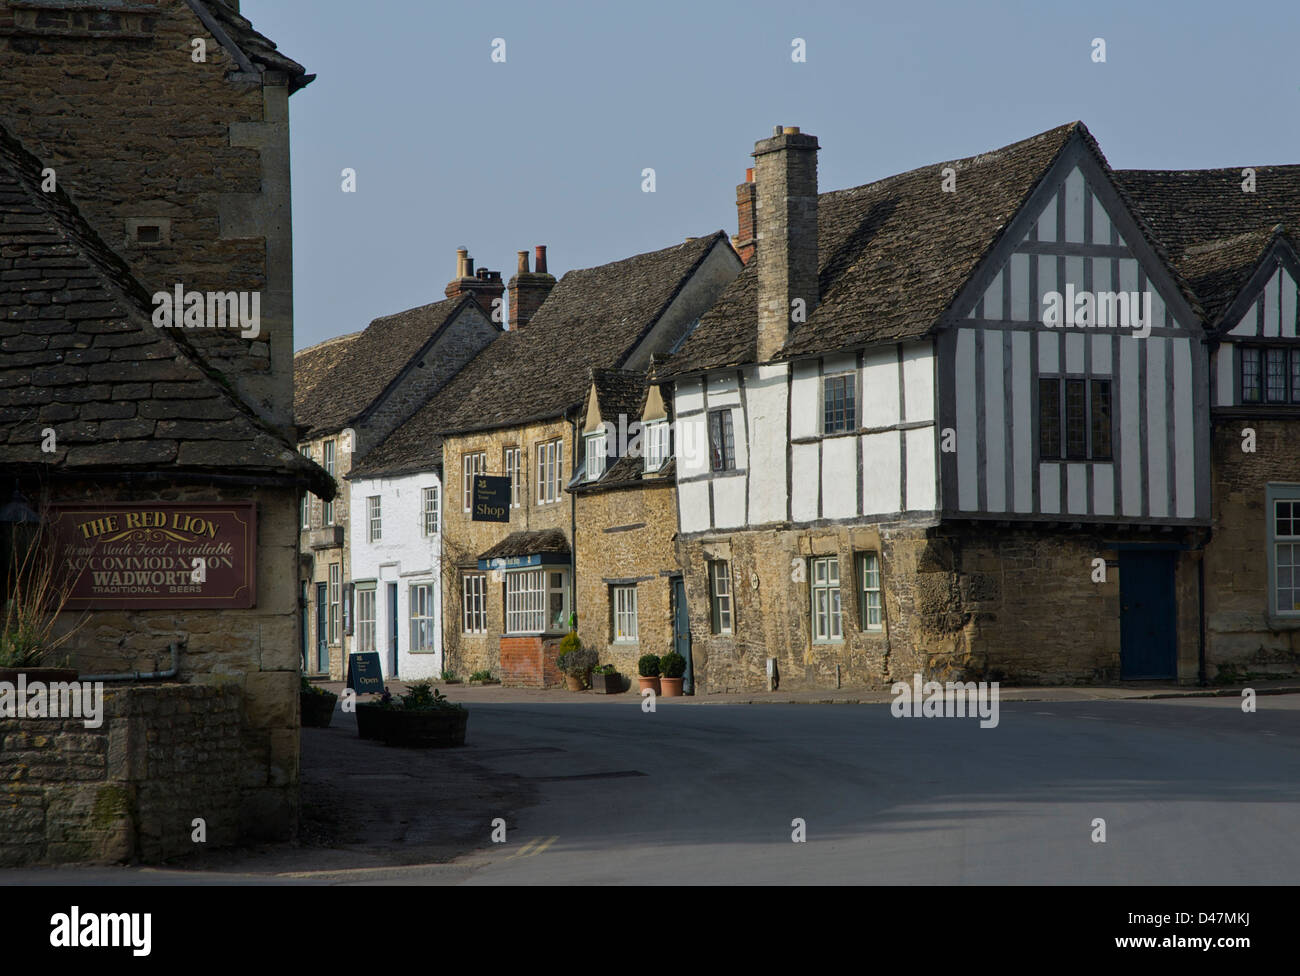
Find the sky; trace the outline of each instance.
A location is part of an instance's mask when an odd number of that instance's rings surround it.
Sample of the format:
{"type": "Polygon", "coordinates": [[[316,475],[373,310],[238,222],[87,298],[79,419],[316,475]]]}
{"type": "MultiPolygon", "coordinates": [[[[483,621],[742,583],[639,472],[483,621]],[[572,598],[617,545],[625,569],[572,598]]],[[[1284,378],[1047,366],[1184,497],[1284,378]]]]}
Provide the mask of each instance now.
{"type": "Polygon", "coordinates": [[[243,0],[242,12],[285,53],[319,76],[291,99],[296,349],[363,328],[376,317],[442,299],[455,270],[455,249],[466,245],[478,266],[513,274],[517,251],[545,243],[551,273],[598,265],[736,226],[735,193],[756,142],[778,125],[794,125],[820,138],[819,185],[823,191],[855,186],[902,171],[985,152],[1078,118],[1086,123],[1114,168],[1184,169],[1300,162],[1300,4],[1293,0],[1225,4],[1211,0],[876,3],[654,0],[650,2],[450,2],[434,0],[243,0]],[[356,172],[356,193],[342,192],[344,167],[356,172]],[[654,169],[655,192],[643,191],[646,168],[654,169]],[[794,39],[802,38],[806,60],[796,62],[794,39]]]}

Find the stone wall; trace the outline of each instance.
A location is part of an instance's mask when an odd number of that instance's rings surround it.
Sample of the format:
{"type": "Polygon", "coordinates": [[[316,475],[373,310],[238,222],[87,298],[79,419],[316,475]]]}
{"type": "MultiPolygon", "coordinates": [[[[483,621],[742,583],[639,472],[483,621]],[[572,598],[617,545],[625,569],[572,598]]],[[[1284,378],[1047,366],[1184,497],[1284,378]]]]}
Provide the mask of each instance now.
{"type": "MultiPolygon", "coordinates": [[[[878,526],[759,531],[679,540],[678,553],[685,569],[698,694],[766,688],[766,658],[776,657],[782,688],[888,687],[917,673],[946,680],[962,677],[998,680],[1010,684],[1067,684],[1117,681],[1120,677],[1119,555],[1113,544],[1092,533],[977,526],[927,527],[883,524],[878,526]],[[839,559],[844,638],[836,643],[812,642],[809,559],[834,554],[839,559]],[[859,618],[857,554],[868,550],[880,553],[883,630],[865,631],[859,618]],[[735,616],[732,635],[712,634],[707,561],[730,562],[735,616]],[[1092,583],[1092,559],[1107,560],[1106,582],[1092,583]]],[[[1178,681],[1192,684],[1197,678],[1199,645],[1196,552],[1179,553],[1176,573],[1178,681]]]]}
{"type": "Polygon", "coordinates": [[[110,610],[64,613],[59,624],[65,628],[85,620],[67,647],[73,662],[83,673],[149,672],[168,668],[170,644],[180,644],[180,682],[235,682],[242,694],[241,758],[238,778],[226,778],[222,787],[234,792],[240,813],[240,829],[243,839],[288,839],[296,832],[298,801],[300,635],[297,579],[293,571],[297,558],[297,492],[283,488],[164,484],[150,489],[144,481],[129,488],[93,483],[62,486],[56,500],[67,502],[208,502],[251,500],[257,502],[257,603],[252,609],[110,610]]]}
{"type": "Polygon", "coordinates": [[[636,677],[638,657],[650,653],[661,656],[673,649],[673,630],[670,574],[678,572],[673,543],[676,529],[675,483],[670,479],[656,483],[648,482],[637,488],[585,492],[577,496],[576,580],[578,631],[585,645],[598,653],[602,664],[614,664],[623,676],[636,677]],[[612,634],[611,580],[636,580],[638,641],[614,643],[612,634]]]}
{"type": "Polygon", "coordinates": [[[444,659],[447,667],[464,677],[477,670],[489,670],[496,674],[500,667],[500,641],[505,628],[504,583],[489,578],[487,588],[487,632],[480,634],[463,633],[463,572],[477,572],[477,556],[513,532],[561,529],[568,538],[571,527],[571,496],[562,490],[558,502],[538,505],[535,480],[536,444],[558,437],[563,439],[564,485],[572,475],[574,451],[572,428],[568,422],[561,420],[487,432],[446,437],[443,447],[443,481],[444,485],[442,589],[444,659]],[[486,474],[504,475],[504,448],[521,447],[521,507],[511,509],[509,523],[475,522],[464,509],[462,455],[478,451],[486,452],[486,474]]]}
{"type": "Polygon", "coordinates": [[[207,847],[234,844],[241,836],[239,796],[229,786],[239,778],[242,759],[243,692],[238,680],[217,683],[105,686],[102,726],[88,729],[82,719],[0,718],[0,868],[45,863],[142,861],[149,864],[195,851],[193,820],[204,819],[207,847]]]}
{"type": "Polygon", "coordinates": [[[1300,621],[1269,620],[1268,606],[1266,486],[1270,483],[1300,484],[1300,424],[1296,421],[1243,418],[1216,420],[1212,449],[1213,534],[1205,555],[1207,679],[1250,674],[1294,675],[1300,672],[1300,621]],[[1248,427],[1256,431],[1255,452],[1244,453],[1242,430],[1248,427]]]}

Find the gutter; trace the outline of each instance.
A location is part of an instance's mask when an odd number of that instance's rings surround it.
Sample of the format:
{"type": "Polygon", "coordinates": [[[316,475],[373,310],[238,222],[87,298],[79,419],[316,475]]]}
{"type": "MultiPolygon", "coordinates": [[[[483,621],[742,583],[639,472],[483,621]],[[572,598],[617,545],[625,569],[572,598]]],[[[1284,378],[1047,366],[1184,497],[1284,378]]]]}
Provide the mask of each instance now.
{"type": "Polygon", "coordinates": [[[148,672],[128,672],[86,675],[79,675],[78,681],[110,682],[115,681],[141,681],[164,680],[176,677],[178,671],[179,645],[176,641],[169,645],[171,660],[171,667],[167,670],[148,672]]]}

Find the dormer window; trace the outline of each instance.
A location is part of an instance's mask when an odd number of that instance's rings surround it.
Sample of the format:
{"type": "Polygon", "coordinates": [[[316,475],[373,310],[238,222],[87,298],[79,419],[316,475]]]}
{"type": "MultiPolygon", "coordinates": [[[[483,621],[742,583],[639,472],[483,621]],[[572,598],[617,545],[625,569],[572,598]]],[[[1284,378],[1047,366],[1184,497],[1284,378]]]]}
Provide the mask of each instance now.
{"type": "Polygon", "coordinates": [[[658,471],[671,456],[670,439],[670,427],[666,419],[647,423],[642,428],[642,449],[644,461],[644,471],[648,473],[658,471]]]}
{"type": "Polygon", "coordinates": [[[603,428],[597,432],[587,435],[585,439],[586,477],[589,481],[598,479],[604,472],[606,468],[606,435],[603,428]]]}

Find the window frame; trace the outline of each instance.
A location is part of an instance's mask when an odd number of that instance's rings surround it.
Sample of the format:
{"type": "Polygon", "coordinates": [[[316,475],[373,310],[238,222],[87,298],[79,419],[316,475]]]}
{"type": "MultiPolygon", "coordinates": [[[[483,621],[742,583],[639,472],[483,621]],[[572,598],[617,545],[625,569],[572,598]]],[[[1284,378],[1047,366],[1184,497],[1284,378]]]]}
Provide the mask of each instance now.
{"type": "Polygon", "coordinates": [[[539,506],[557,503],[562,499],[563,489],[563,437],[557,437],[538,442],[535,446],[535,452],[537,467],[537,497],[536,502],[539,506]]]}
{"type": "Polygon", "coordinates": [[[850,433],[857,429],[857,370],[845,370],[823,375],[822,380],[822,426],[822,435],[850,433]],[[844,390],[843,402],[838,410],[839,418],[832,424],[829,413],[828,397],[833,389],[842,385],[844,390]]]}
{"type": "Polygon", "coordinates": [[[366,498],[367,523],[367,542],[372,543],[382,542],[382,495],[373,495],[366,498]]]}
{"type": "Polygon", "coordinates": [[[431,538],[439,535],[441,510],[440,485],[422,487],[422,529],[424,537],[431,538]],[[430,516],[432,516],[432,528],[430,528],[430,516]]]}
{"type": "Polygon", "coordinates": [[[1038,430],[1035,449],[1039,461],[1059,463],[1115,463],[1114,448],[1116,437],[1114,377],[1108,375],[1057,373],[1038,376],[1036,388],[1035,414],[1038,430]],[[1082,395],[1081,412],[1072,413],[1070,396],[1076,390],[1082,395]],[[1081,454],[1071,428],[1072,419],[1078,425],[1083,445],[1081,454]],[[1096,436],[1103,428],[1106,432],[1103,455],[1096,436]],[[1054,439],[1055,451],[1049,450],[1048,438],[1054,439]],[[1049,399],[1044,392],[1049,386],[1053,391],[1049,399]],[[1056,401],[1054,411],[1049,408],[1052,398],[1056,401]],[[1104,402],[1104,411],[1098,404],[1104,402]]]}
{"type": "Polygon", "coordinates": [[[467,572],[462,575],[461,595],[462,599],[462,634],[485,634],[487,630],[487,574],[483,572],[467,572]],[[471,626],[478,623],[480,626],[471,626]]]}
{"type": "Polygon", "coordinates": [[[433,583],[425,581],[408,583],[408,625],[409,653],[423,653],[436,652],[437,646],[435,593],[433,583]],[[423,646],[423,638],[427,638],[427,646],[423,646]],[[427,608],[427,613],[419,612],[427,608]]]}
{"type": "Polygon", "coordinates": [[[710,463],[710,472],[736,471],[733,409],[729,407],[709,409],[707,417],[710,463]]]}
{"type": "Polygon", "coordinates": [[[880,633],[884,631],[883,584],[880,555],[877,550],[864,550],[856,553],[858,583],[857,590],[859,609],[859,625],[861,630],[868,633],[880,633]],[[870,621],[873,609],[877,617],[875,624],[870,621]],[[875,594],[875,604],[873,607],[871,597],[875,594]],[[868,585],[874,577],[875,586],[868,585]]]}
{"type": "Polygon", "coordinates": [[[358,653],[375,652],[377,648],[377,583],[358,584],[355,588],[355,629],[358,653]],[[364,615],[368,608],[369,618],[364,615]]]}
{"type": "Polygon", "coordinates": [[[329,619],[329,636],[328,645],[333,646],[340,646],[342,633],[341,618],[342,591],[341,572],[341,563],[335,562],[329,564],[328,575],[329,619]]]}
{"type": "Polygon", "coordinates": [[[810,617],[813,644],[835,644],[844,642],[843,613],[839,559],[837,555],[810,556],[808,570],[810,617]],[[820,614],[826,624],[825,628],[819,628],[818,593],[826,594],[825,610],[820,614]],[[818,583],[818,566],[825,566],[826,570],[824,581],[818,583]],[[830,570],[833,563],[834,569],[834,579],[832,582],[830,570]]]}
{"type": "MultiPolygon", "coordinates": [[[[331,479],[336,481],[337,457],[336,439],[327,439],[323,444],[322,465],[331,479]]],[[[323,501],[322,521],[324,526],[332,526],[336,524],[335,517],[335,504],[333,500],[323,501]]]]}
{"type": "Polygon", "coordinates": [[[503,449],[503,468],[506,476],[511,479],[510,508],[520,508],[522,504],[522,479],[521,448],[517,446],[508,446],[503,449]]]}
{"type": "Polygon", "coordinates": [[[618,644],[639,644],[638,591],[637,584],[612,584],[610,587],[611,633],[611,642],[618,644]]]}
{"type": "Polygon", "coordinates": [[[1300,406],[1300,345],[1289,343],[1250,342],[1246,343],[1235,343],[1237,394],[1235,401],[1236,405],[1269,407],[1290,406],[1300,406]],[[1270,397],[1269,371],[1270,357],[1274,354],[1281,356],[1281,397],[1276,399],[1270,397]],[[1248,365],[1252,364],[1255,382],[1254,397],[1248,396],[1248,365]]]}
{"type": "Polygon", "coordinates": [[[1265,535],[1267,602],[1268,615],[1273,621],[1284,622],[1288,625],[1300,625],[1300,483],[1270,483],[1265,486],[1265,535]],[[1285,588],[1292,593],[1292,607],[1284,610],[1279,603],[1281,572],[1285,568],[1291,575],[1291,583],[1285,588]],[[1286,503],[1289,507],[1290,534],[1282,535],[1277,532],[1279,503],[1286,503]],[[1284,568],[1280,563],[1280,549],[1284,545],[1289,547],[1290,563],[1284,568]]]}
{"type": "Polygon", "coordinates": [[[607,469],[607,457],[608,443],[605,429],[601,427],[597,432],[584,434],[584,463],[585,475],[584,480],[593,481],[601,477],[607,469]]]}
{"type": "Polygon", "coordinates": [[[660,470],[671,456],[671,424],[665,419],[642,423],[642,441],[643,469],[644,473],[651,473],[660,470]]]}
{"type": "Polygon", "coordinates": [[[735,634],[734,602],[729,560],[714,559],[708,561],[709,594],[710,602],[710,626],[712,634],[727,635],[735,634]]]}
{"type": "Polygon", "coordinates": [[[462,453],[463,501],[463,513],[468,513],[472,510],[473,488],[473,481],[474,477],[486,474],[486,451],[470,451],[462,453]]]}

